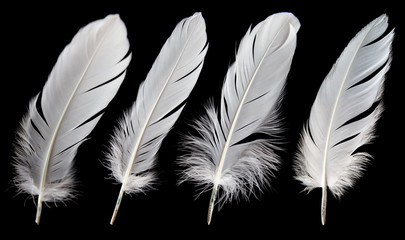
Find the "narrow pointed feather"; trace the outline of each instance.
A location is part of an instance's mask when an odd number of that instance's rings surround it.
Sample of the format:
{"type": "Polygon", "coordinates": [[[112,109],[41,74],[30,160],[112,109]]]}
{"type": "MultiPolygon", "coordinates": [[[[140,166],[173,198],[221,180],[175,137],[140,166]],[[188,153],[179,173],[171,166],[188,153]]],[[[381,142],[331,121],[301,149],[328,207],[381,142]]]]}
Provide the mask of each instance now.
{"type": "Polygon", "coordinates": [[[274,152],[276,145],[268,139],[251,137],[255,134],[277,135],[282,131],[279,116],[279,106],[282,98],[286,78],[289,71],[296,45],[296,34],[300,26],[298,19],[290,13],[279,13],[270,16],[247,33],[240,43],[235,62],[229,69],[223,85],[219,112],[211,101],[206,107],[206,114],[195,121],[195,127],[201,136],[186,136],[182,144],[189,153],[179,158],[179,163],[186,168],[182,174],[180,182],[187,181],[192,181],[202,186],[205,191],[212,186],[212,191],[207,222],[210,223],[215,201],[221,205],[225,202],[242,197],[246,199],[257,189],[261,190],[269,185],[269,179],[278,167],[280,161],[274,152]]]}
{"type": "Polygon", "coordinates": [[[15,148],[16,155],[14,163],[16,173],[15,182],[19,190],[38,197],[36,222],[39,224],[42,206],[42,202],[50,202],[65,201],[73,197],[74,174],[73,167],[73,161],[78,148],[95,126],[100,118],[101,112],[116,94],[125,76],[126,69],[130,61],[129,44],[127,37],[126,27],[118,15],[110,15],[103,19],[95,21],[82,28],[65,48],[60,55],[41,93],[31,100],[28,112],[21,122],[21,126],[17,133],[17,142],[15,148]]]}
{"type": "Polygon", "coordinates": [[[114,135],[110,143],[110,151],[107,155],[107,160],[113,176],[117,182],[121,183],[121,188],[111,222],[113,224],[124,193],[135,193],[145,191],[151,187],[156,178],[153,168],[155,164],[157,153],[164,138],[173,126],[183,109],[185,101],[195,85],[201,70],[207,50],[207,39],[204,20],[200,12],[179,22],[170,37],[163,46],[146,79],[140,86],[136,100],[132,107],[124,116],[115,130],[114,135]]]}
{"type": "Polygon", "coordinates": [[[303,184],[308,191],[319,187],[323,189],[321,211],[323,225],[325,221],[326,211],[327,188],[331,191],[334,196],[341,197],[348,188],[352,187],[356,179],[362,176],[366,165],[371,157],[368,153],[355,151],[360,147],[371,142],[374,137],[374,131],[375,125],[381,114],[383,108],[381,99],[385,74],[389,70],[391,59],[391,46],[394,34],[393,30],[387,33],[388,19],[387,15],[382,15],[367,25],[355,36],[344,50],[332,69],[323,82],[312,107],[309,119],[303,130],[295,163],[296,178],[303,184]]]}

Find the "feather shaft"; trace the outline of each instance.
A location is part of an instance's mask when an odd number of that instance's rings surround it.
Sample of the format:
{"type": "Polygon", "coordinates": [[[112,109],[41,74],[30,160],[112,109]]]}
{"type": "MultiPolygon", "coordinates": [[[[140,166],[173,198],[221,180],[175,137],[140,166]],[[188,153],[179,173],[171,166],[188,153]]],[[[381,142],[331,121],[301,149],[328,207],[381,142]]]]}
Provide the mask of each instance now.
{"type": "Polygon", "coordinates": [[[35,222],[38,226],[40,224],[40,220],[42,211],[42,193],[38,198],[37,209],[35,221],[35,222]]]}
{"type": "Polygon", "coordinates": [[[322,192],[321,205],[321,221],[322,225],[325,225],[326,219],[326,215],[327,199],[327,189],[326,176],[324,179],[324,186],[326,186],[322,188],[322,192]]]}
{"type": "Polygon", "coordinates": [[[112,217],[110,221],[110,224],[113,225],[115,221],[118,211],[122,201],[123,195],[125,190],[126,184],[122,184],[120,189],[116,204],[114,209],[112,217]]]}
{"type": "Polygon", "coordinates": [[[208,225],[210,225],[212,218],[214,208],[217,195],[218,184],[214,184],[211,195],[208,209],[207,222],[208,225]]]}

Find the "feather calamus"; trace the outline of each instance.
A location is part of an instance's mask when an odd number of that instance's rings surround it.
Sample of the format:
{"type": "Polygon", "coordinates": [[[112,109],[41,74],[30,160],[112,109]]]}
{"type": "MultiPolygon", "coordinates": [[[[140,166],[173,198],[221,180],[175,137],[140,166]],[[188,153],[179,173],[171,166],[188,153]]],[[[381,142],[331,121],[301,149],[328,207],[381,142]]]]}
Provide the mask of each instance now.
{"type": "Polygon", "coordinates": [[[121,185],[121,187],[110,224],[114,223],[122,198],[124,193],[135,193],[144,191],[149,188],[156,178],[153,169],[156,159],[156,155],[163,140],[175,123],[183,109],[185,101],[195,85],[201,70],[207,50],[207,38],[205,30],[205,23],[201,13],[197,13],[179,22],[171,35],[162,48],[145,80],[140,86],[136,100],[132,107],[124,116],[115,130],[114,135],[110,143],[109,152],[106,156],[112,175],[121,185]]]}
{"type": "Polygon", "coordinates": [[[296,45],[296,34],[300,27],[298,19],[292,13],[279,13],[270,16],[245,34],[240,43],[235,61],[228,70],[222,90],[219,113],[211,101],[206,107],[206,114],[199,119],[195,120],[194,125],[200,136],[186,135],[182,143],[187,153],[178,159],[179,164],[186,168],[181,175],[180,183],[186,181],[192,181],[208,190],[208,186],[212,186],[212,190],[207,219],[209,225],[211,221],[213,208],[216,202],[221,205],[225,202],[237,199],[240,195],[247,199],[250,194],[254,194],[254,188],[262,189],[269,185],[269,179],[278,168],[279,160],[274,151],[277,147],[267,139],[253,138],[254,134],[277,135],[281,130],[281,125],[279,117],[279,109],[288,72],[290,68],[296,45]],[[223,193],[216,199],[220,189],[223,193]]]}
{"type": "Polygon", "coordinates": [[[15,183],[19,190],[38,197],[36,223],[39,224],[42,210],[42,202],[57,201],[64,201],[73,197],[74,173],[72,168],[74,158],[78,148],[95,126],[101,116],[101,112],[116,94],[125,76],[126,69],[130,61],[129,44],[127,37],[126,27],[118,15],[109,15],[103,19],[95,21],[82,28],[65,48],[60,55],[42,91],[30,101],[28,112],[21,122],[21,126],[17,132],[17,141],[15,147],[16,156],[13,164],[16,171],[15,183]]]}
{"type": "Polygon", "coordinates": [[[390,67],[391,57],[391,46],[394,34],[394,29],[387,33],[388,19],[387,15],[382,15],[367,25],[355,36],[344,50],[331,70],[322,83],[312,107],[309,118],[303,130],[295,163],[296,178],[303,184],[308,191],[318,187],[322,188],[321,213],[321,221],[324,226],[326,218],[327,188],[337,197],[341,197],[347,189],[353,186],[355,180],[363,174],[365,165],[371,157],[368,153],[356,151],[358,148],[371,142],[374,136],[375,125],[383,109],[381,98],[386,73],[390,67]]]}

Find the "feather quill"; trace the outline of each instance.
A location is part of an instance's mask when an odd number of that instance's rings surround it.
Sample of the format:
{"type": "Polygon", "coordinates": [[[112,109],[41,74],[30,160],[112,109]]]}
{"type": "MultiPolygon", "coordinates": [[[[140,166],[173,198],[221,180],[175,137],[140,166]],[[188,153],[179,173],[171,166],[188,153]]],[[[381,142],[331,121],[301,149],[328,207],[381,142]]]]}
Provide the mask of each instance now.
{"type": "Polygon", "coordinates": [[[173,126],[182,111],[186,99],[192,90],[199,76],[207,50],[207,38],[205,30],[205,22],[200,12],[178,23],[171,35],[162,48],[145,80],[139,87],[137,98],[132,107],[119,122],[119,126],[115,129],[113,138],[110,143],[109,152],[106,157],[113,177],[121,184],[121,188],[110,224],[114,223],[122,198],[124,193],[135,193],[144,191],[151,187],[156,178],[153,168],[155,164],[156,155],[163,140],[173,126]]]}
{"type": "Polygon", "coordinates": [[[321,219],[323,225],[325,224],[326,214],[327,192],[328,187],[335,197],[341,197],[347,189],[353,186],[355,180],[363,174],[366,164],[372,157],[367,153],[358,151],[359,147],[371,142],[374,136],[375,125],[383,109],[381,98],[386,73],[390,67],[391,57],[391,46],[394,34],[394,29],[387,34],[388,20],[387,15],[382,15],[367,25],[355,36],[344,50],[323,82],[319,90],[311,110],[309,118],[303,130],[295,163],[296,178],[304,185],[306,190],[310,191],[318,187],[322,188],[321,219]]]}
{"type": "Polygon", "coordinates": [[[185,136],[183,144],[187,153],[178,159],[179,164],[186,168],[181,175],[180,183],[186,181],[192,181],[201,186],[205,186],[205,190],[212,185],[212,190],[207,219],[209,225],[219,189],[224,190],[217,202],[221,207],[224,202],[237,199],[240,195],[247,199],[250,194],[254,193],[254,187],[261,189],[269,185],[269,178],[278,167],[279,160],[274,151],[277,147],[266,139],[251,137],[255,134],[274,135],[280,133],[281,129],[279,114],[279,107],[283,94],[286,78],[290,68],[296,45],[296,34],[300,27],[298,19],[290,13],[279,13],[270,16],[251,30],[249,30],[241,41],[236,57],[235,63],[229,68],[223,85],[219,113],[211,101],[206,107],[206,114],[194,122],[196,129],[201,136],[185,136]]]}
{"type": "Polygon", "coordinates": [[[126,69],[130,61],[129,44],[125,25],[118,15],[109,15],[103,19],[95,21],[82,28],[65,48],[60,55],[41,92],[30,101],[28,112],[22,121],[17,134],[17,140],[15,148],[16,156],[14,162],[16,172],[15,183],[19,190],[38,197],[36,223],[39,224],[42,210],[42,202],[59,201],[66,201],[74,196],[73,189],[74,181],[73,160],[80,145],[96,125],[101,116],[101,112],[116,94],[125,76],[126,69]]]}

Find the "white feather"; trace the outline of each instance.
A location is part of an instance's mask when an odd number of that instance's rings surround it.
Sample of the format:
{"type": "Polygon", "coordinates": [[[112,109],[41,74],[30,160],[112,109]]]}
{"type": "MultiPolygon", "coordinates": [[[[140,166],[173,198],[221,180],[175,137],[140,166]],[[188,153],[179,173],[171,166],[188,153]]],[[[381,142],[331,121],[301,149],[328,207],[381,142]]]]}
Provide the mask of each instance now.
{"type": "Polygon", "coordinates": [[[390,66],[391,56],[391,45],[394,34],[393,30],[384,36],[386,30],[388,26],[388,16],[382,15],[363,28],[351,41],[345,49],[322,84],[312,107],[309,119],[303,130],[295,165],[296,177],[309,191],[320,186],[323,190],[322,205],[322,223],[325,224],[326,204],[326,197],[327,187],[337,197],[342,196],[348,188],[353,186],[355,180],[359,178],[363,173],[365,165],[369,160],[371,156],[367,153],[355,151],[360,147],[369,143],[373,138],[375,125],[383,109],[380,99],[382,94],[384,77],[390,66]],[[367,111],[372,112],[368,114],[363,113],[367,111]],[[373,109],[374,104],[378,105],[373,109]]]}
{"type": "Polygon", "coordinates": [[[20,191],[38,196],[37,213],[36,222],[39,224],[43,201],[64,201],[74,196],[72,190],[74,182],[73,160],[80,145],[96,125],[101,116],[101,112],[116,94],[124,78],[126,69],[132,56],[127,55],[129,49],[126,28],[118,15],[110,15],[103,19],[92,22],[80,30],[66,47],[60,55],[41,93],[31,100],[28,113],[23,119],[17,135],[15,166],[16,172],[15,182],[20,191]]]}
{"type": "Polygon", "coordinates": [[[156,178],[153,169],[159,148],[163,140],[175,123],[184,107],[184,103],[197,81],[207,50],[207,39],[204,20],[200,12],[179,22],[170,37],[163,46],[146,79],[140,86],[136,100],[129,112],[125,114],[118,127],[110,144],[110,151],[107,157],[112,174],[116,181],[122,184],[111,222],[113,224],[124,192],[129,193],[135,193],[147,190],[156,178]]]}
{"type": "Polygon", "coordinates": [[[206,187],[213,186],[208,216],[208,225],[210,222],[218,188],[223,190],[218,202],[221,206],[225,202],[242,196],[247,199],[253,192],[255,188],[261,189],[269,185],[269,178],[278,167],[280,161],[274,152],[275,146],[266,139],[250,138],[254,133],[273,135],[281,131],[279,119],[279,105],[282,98],[285,81],[290,68],[296,44],[296,34],[300,26],[298,19],[290,13],[279,13],[270,16],[247,33],[240,43],[235,62],[229,69],[223,86],[219,114],[211,102],[206,107],[207,114],[194,122],[200,137],[186,136],[183,144],[189,153],[179,158],[179,163],[187,168],[182,173],[180,182],[189,180],[206,187]]]}

